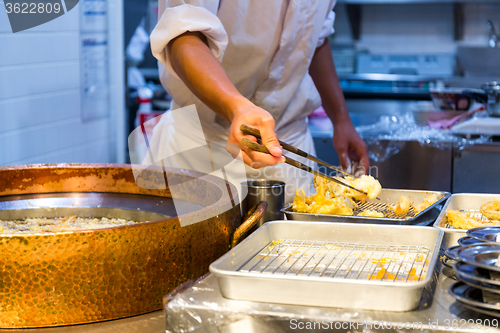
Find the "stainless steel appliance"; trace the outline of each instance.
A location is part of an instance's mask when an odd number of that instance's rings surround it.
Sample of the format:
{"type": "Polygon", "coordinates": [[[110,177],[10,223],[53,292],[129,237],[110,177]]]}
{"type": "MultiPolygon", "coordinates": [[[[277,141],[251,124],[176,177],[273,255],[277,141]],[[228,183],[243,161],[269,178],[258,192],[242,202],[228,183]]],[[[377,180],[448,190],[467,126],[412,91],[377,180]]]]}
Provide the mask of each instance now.
{"type": "Polygon", "coordinates": [[[500,117],[500,82],[487,82],[481,86],[482,91],[472,91],[468,90],[464,92],[475,98],[480,102],[484,104],[489,115],[493,117],[500,117]]]}

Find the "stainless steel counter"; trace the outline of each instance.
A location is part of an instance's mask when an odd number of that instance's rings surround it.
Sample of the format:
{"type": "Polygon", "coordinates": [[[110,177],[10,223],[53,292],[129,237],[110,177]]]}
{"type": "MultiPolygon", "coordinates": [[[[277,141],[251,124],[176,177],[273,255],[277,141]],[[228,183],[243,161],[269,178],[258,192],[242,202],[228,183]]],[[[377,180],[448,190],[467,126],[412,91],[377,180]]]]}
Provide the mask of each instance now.
{"type": "MultiPolygon", "coordinates": [[[[289,332],[302,327],[309,332],[319,332],[329,328],[334,328],[336,332],[408,332],[413,331],[436,332],[500,332],[500,330],[492,327],[479,329],[467,327],[472,321],[484,323],[485,318],[492,319],[467,310],[454,300],[448,293],[448,287],[456,281],[448,276],[453,272],[444,266],[439,275],[435,272],[432,286],[425,289],[418,309],[410,312],[359,311],[351,309],[308,307],[251,302],[229,300],[222,297],[215,277],[210,275],[174,298],[167,306],[167,332],[173,333],[190,331],[207,333],[212,332],[257,332],[261,333],[289,332]],[[307,329],[309,324],[312,329],[307,329]],[[469,321],[464,325],[464,321],[469,321]]],[[[325,295],[325,297],[335,297],[335,295],[325,295]]]]}

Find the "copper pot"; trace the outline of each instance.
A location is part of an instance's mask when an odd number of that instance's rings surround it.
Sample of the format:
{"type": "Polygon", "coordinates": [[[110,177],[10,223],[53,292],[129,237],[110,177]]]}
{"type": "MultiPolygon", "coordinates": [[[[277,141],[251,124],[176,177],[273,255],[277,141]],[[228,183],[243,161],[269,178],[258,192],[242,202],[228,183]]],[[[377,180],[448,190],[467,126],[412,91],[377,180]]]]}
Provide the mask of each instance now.
{"type": "MultiPolygon", "coordinates": [[[[195,214],[204,218],[202,222],[180,227],[178,216],[155,221],[104,229],[38,234],[0,235],[0,327],[10,328],[57,326],[92,322],[127,317],[162,309],[162,297],[184,281],[196,278],[208,272],[208,265],[229,250],[232,241],[237,243],[233,236],[240,237],[261,217],[265,208],[265,203],[242,225],[236,189],[230,184],[230,197],[220,195],[228,187],[222,179],[184,170],[168,168],[169,182],[173,179],[188,184],[183,194],[185,200],[203,206],[195,214]]],[[[32,165],[0,168],[0,199],[29,194],[82,192],[139,194],[167,198],[171,197],[170,189],[148,189],[156,186],[142,186],[164,182],[165,177],[162,171],[157,169],[145,170],[141,173],[142,187],[136,184],[131,167],[127,165],[97,164],[59,164],[55,165],[32,165]]]]}

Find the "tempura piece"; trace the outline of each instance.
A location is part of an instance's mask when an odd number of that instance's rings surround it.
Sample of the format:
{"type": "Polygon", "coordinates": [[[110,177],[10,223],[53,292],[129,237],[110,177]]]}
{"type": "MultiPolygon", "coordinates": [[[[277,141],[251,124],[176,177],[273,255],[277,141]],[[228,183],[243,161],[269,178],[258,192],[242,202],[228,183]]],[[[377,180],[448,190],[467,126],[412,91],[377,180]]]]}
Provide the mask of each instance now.
{"type": "Polygon", "coordinates": [[[372,217],[384,217],[384,214],[380,212],[373,210],[364,210],[364,211],[358,214],[357,216],[372,217]]]}
{"type": "Polygon", "coordinates": [[[437,194],[431,194],[427,196],[424,199],[421,204],[414,205],[413,207],[414,209],[415,215],[426,209],[428,207],[435,203],[435,202],[439,200],[437,194]]]}
{"type": "Polygon", "coordinates": [[[497,225],[500,225],[500,221],[494,222],[488,222],[482,221],[473,217],[471,217],[464,213],[457,210],[448,209],[446,212],[448,220],[449,225],[456,229],[469,229],[477,227],[497,225]]]}
{"type": "Polygon", "coordinates": [[[307,197],[304,190],[300,191],[296,190],[296,195],[292,205],[293,211],[303,213],[325,214],[330,215],[353,215],[353,204],[350,199],[342,197],[332,197],[324,187],[318,189],[317,193],[307,197]]]}
{"type": "Polygon", "coordinates": [[[391,209],[398,215],[403,215],[407,214],[411,206],[411,202],[409,198],[405,196],[401,196],[396,206],[392,205],[388,205],[390,209],[391,209]]]}
{"type": "MultiPolygon", "coordinates": [[[[321,177],[315,177],[313,182],[317,193],[307,196],[304,190],[296,190],[296,194],[292,206],[293,211],[297,212],[306,213],[337,215],[354,215],[354,210],[358,208],[357,203],[352,199],[361,200],[365,200],[367,196],[334,182],[329,181],[321,177]]],[[[381,188],[380,184],[377,180],[370,176],[363,176],[359,178],[345,177],[347,178],[338,178],[352,186],[368,193],[368,198],[375,198],[380,194],[381,188]]]]}
{"type": "Polygon", "coordinates": [[[363,201],[367,198],[373,201],[380,194],[382,189],[381,185],[378,180],[371,176],[367,175],[362,175],[360,178],[345,177],[345,179],[349,184],[355,188],[367,193],[367,196],[351,189],[347,189],[353,193],[349,196],[356,200],[363,201]]]}
{"type": "Polygon", "coordinates": [[[335,178],[355,188],[367,193],[368,195],[363,194],[340,184],[329,181],[321,177],[315,177],[314,184],[317,189],[320,186],[325,186],[332,196],[342,196],[351,198],[360,201],[364,201],[368,199],[374,200],[381,192],[382,188],[380,184],[376,179],[371,176],[365,175],[360,176],[362,177],[354,178],[348,176],[344,178],[340,177],[335,178]]]}
{"type": "Polygon", "coordinates": [[[500,220],[500,201],[495,199],[495,200],[488,202],[484,204],[480,207],[480,210],[483,215],[489,219],[494,220],[500,220]]]}

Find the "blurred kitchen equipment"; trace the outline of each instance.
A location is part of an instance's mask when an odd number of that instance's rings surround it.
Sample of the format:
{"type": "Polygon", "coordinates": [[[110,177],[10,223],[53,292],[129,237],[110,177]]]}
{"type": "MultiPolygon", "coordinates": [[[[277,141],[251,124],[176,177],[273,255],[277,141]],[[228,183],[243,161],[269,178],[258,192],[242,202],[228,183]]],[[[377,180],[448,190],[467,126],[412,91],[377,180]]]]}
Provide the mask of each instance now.
{"type": "MultiPolygon", "coordinates": [[[[59,326],[107,320],[132,316],[161,309],[163,296],[186,280],[199,277],[207,272],[209,264],[230,249],[232,237],[242,236],[242,228],[249,228],[263,215],[264,204],[242,225],[239,205],[235,194],[228,198],[228,183],[217,177],[183,169],[134,169],[129,165],[105,164],[39,164],[28,166],[0,167],[0,219],[31,217],[51,217],[77,213],[86,216],[100,216],[136,219],[149,222],[101,229],[32,234],[0,234],[0,255],[2,263],[0,297],[4,303],[0,308],[0,328],[59,326]],[[176,183],[176,197],[195,209],[190,213],[177,215],[169,185],[176,183]],[[194,217],[198,222],[181,228],[179,219],[194,217]],[[164,184],[167,176],[169,184],[164,184]]],[[[233,185],[229,184],[232,193],[237,193],[233,185]]]]}
{"type": "Polygon", "coordinates": [[[216,276],[223,296],[227,298],[261,302],[376,310],[381,311],[408,311],[417,307],[424,288],[431,283],[434,269],[439,255],[439,246],[444,232],[434,228],[411,226],[368,225],[363,224],[287,221],[273,221],[266,224],[229,252],[210,265],[210,272],[216,276]]]}
{"type": "Polygon", "coordinates": [[[500,47],[498,47],[499,43],[497,42],[497,48],[492,48],[488,46],[483,47],[471,46],[458,46],[456,55],[457,61],[457,66],[460,72],[466,77],[471,78],[483,76],[486,77],[495,77],[500,76],[500,67],[498,64],[498,60],[500,57],[500,47]]]}
{"type": "Polygon", "coordinates": [[[464,90],[463,93],[475,99],[479,102],[485,104],[488,114],[493,117],[500,117],[500,82],[487,82],[481,86],[481,90],[464,90]]]}
{"type": "Polygon", "coordinates": [[[357,61],[357,73],[375,73],[386,74],[409,75],[424,75],[453,76],[453,72],[455,64],[455,57],[451,54],[377,54],[359,53],[357,61]]]}
{"type": "Polygon", "coordinates": [[[242,186],[247,189],[247,195],[242,202],[242,216],[245,216],[251,208],[263,201],[266,201],[268,205],[267,209],[263,216],[257,223],[255,229],[267,222],[273,220],[284,220],[284,214],[280,211],[284,207],[285,193],[285,182],[275,180],[253,179],[242,182],[242,186]]]}
{"type": "Polygon", "coordinates": [[[462,88],[431,88],[429,90],[433,101],[437,109],[442,110],[458,110],[465,111],[469,110],[471,104],[471,96],[463,93],[464,89],[462,88]]]}
{"type": "Polygon", "coordinates": [[[339,48],[332,45],[331,50],[335,65],[336,70],[338,74],[350,74],[355,72],[356,66],[356,61],[357,53],[355,49],[351,47],[345,47],[339,48]]]}
{"type": "Polygon", "coordinates": [[[499,38],[500,38],[500,35],[497,35],[496,32],[495,28],[491,20],[488,20],[487,25],[489,29],[489,38],[488,45],[492,48],[493,48],[497,47],[499,38]]]}

